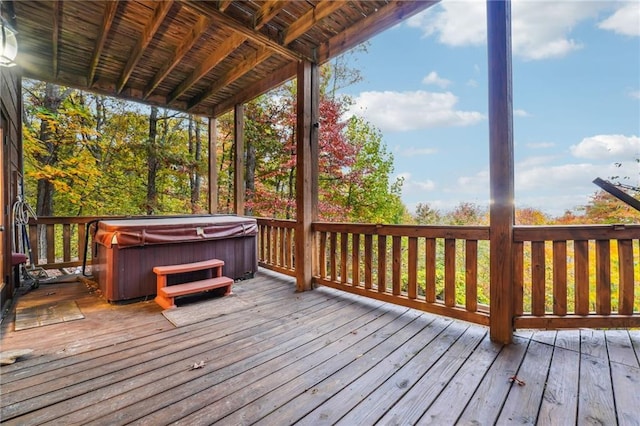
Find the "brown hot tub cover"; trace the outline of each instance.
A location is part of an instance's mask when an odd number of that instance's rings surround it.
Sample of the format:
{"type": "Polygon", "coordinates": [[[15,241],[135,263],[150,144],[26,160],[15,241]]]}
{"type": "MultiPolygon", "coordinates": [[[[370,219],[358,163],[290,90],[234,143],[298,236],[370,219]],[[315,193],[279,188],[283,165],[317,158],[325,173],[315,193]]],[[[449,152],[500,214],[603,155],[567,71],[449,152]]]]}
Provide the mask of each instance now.
{"type": "Polygon", "coordinates": [[[169,218],[125,219],[105,220],[98,222],[97,230],[94,238],[95,242],[109,248],[116,244],[121,248],[161,244],[193,242],[241,237],[257,235],[257,223],[255,219],[251,218],[223,215],[225,216],[204,216],[169,218]]]}

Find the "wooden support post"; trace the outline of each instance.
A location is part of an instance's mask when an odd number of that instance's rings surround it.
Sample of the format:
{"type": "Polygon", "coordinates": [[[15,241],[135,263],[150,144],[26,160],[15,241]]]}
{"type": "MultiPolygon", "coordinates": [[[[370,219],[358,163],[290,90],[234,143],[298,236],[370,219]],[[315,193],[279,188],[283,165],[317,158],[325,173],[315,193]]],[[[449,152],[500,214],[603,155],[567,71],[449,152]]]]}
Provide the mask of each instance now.
{"type": "Polygon", "coordinates": [[[514,161],[513,138],[512,94],[511,43],[511,7],[510,0],[487,0],[488,62],[490,152],[490,196],[491,200],[490,213],[490,274],[491,278],[490,291],[490,336],[493,341],[508,344],[512,342],[513,334],[513,256],[514,194],[514,161]]]}
{"type": "Polygon", "coordinates": [[[217,119],[214,117],[210,117],[208,124],[208,137],[209,143],[208,168],[209,194],[208,192],[209,208],[209,213],[212,214],[218,213],[218,184],[217,161],[217,119]]]}
{"type": "Polygon", "coordinates": [[[297,79],[297,116],[296,133],[297,137],[296,158],[296,223],[295,246],[295,260],[297,291],[304,291],[312,289],[313,263],[313,235],[311,226],[317,215],[318,181],[318,136],[319,126],[318,117],[319,89],[318,66],[307,61],[301,61],[298,66],[297,79]]]}
{"type": "Polygon", "coordinates": [[[237,104],[234,109],[234,144],[235,148],[234,157],[234,210],[237,215],[245,215],[245,196],[244,163],[244,104],[237,104]]]}

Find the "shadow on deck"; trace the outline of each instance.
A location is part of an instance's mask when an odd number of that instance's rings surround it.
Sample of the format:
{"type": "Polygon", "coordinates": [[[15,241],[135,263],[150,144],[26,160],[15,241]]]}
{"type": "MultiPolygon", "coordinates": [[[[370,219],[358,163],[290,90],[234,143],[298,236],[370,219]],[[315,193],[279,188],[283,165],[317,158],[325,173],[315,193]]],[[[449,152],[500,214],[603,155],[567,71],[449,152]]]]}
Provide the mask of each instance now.
{"type": "Polygon", "coordinates": [[[486,328],[368,299],[322,287],[311,292],[295,293],[293,279],[263,270],[253,279],[234,284],[234,297],[186,303],[173,312],[174,326],[152,300],[124,305],[107,305],[87,283],[46,284],[20,298],[32,304],[75,299],[85,319],[15,331],[13,311],[2,323],[2,351],[28,347],[35,352],[1,368],[1,417],[3,424],[169,424],[333,424],[481,424],[506,423],[571,424],[640,424],[640,330],[582,330],[518,332],[513,345],[503,346],[491,343],[486,328]]]}

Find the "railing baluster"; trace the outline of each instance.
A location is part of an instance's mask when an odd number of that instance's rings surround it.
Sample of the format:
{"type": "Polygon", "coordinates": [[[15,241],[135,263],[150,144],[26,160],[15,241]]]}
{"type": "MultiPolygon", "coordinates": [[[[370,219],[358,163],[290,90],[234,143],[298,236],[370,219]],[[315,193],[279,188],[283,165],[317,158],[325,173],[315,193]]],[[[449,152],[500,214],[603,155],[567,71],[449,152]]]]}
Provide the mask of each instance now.
{"type": "Polygon", "coordinates": [[[365,285],[365,289],[369,290],[372,288],[372,284],[373,252],[373,236],[370,234],[366,234],[364,242],[364,254],[365,258],[364,263],[364,276],[365,280],[364,285],[365,285]]]}
{"type": "Polygon", "coordinates": [[[633,313],[634,303],[634,276],[633,249],[632,240],[618,240],[619,272],[619,302],[618,313],[625,315],[630,315],[633,313]]]}
{"type": "Polygon", "coordinates": [[[55,224],[47,224],[46,227],[46,257],[47,263],[56,263],[55,248],[55,224]]]}
{"type": "Polygon", "coordinates": [[[352,283],[355,287],[360,285],[360,238],[360,234],[354,233],[352,236],[352,283]]]}
{"type": "Polygon", "coordinates": [[[433,303],[436,301],[436,269],[437,271],[436,262],[436,242],[435,238],[426,238],[425,243],[425,298],[426,302],[433,303]]]}
{"type": "Polygon", "coordinates": [[[602,315],[610,315],[611,311],[611,273],[610,250],[610,240],[596,240],[596,313],[602,315]]]}
{"type": "MultiPolygon", "coordinates": [[[[33,224],[29,224],[29,234],[28,236],[30,248],[31,249],[30,258],[31,265],[38,265],[40,262],[40,255],[39,234],[40,226],[33,224]]],[[[27,247],[24,247],[24,250],[27,250],[27,247]]]]}
{"type": "Polygon", "coordinates": [[[71,225],[66,222],[63,226],[63,261],[68,263],[71,259],[71,225]]]}
{"type": "Polygon", "coordinates": [[[340,236],[340,282],[344,284],[348,283],[348,268],[347,264],[348,244],[348,234],[343,232],[340,236]]]}
{"type": "Polygon", "coordinates": [[[330,267],[331,271],[330,282],[337,282],[337,258],[336,260],[337,255],[336,251],[337,247],[337,232],[330,232],[330,267]]]}
{"type": "Polygon", "coordinates": [[[524,242],[514,242],[512,246],[514,253],[513,252],[514,260],[513,258],[514,266],[514,274],[513,278],[514,282],[514,289],[513,293],[514,301],[514,315],[522,315],[524,311],[524,242]]]}
{"type": "Polygon", "coordinates": [[[386,260],[386,242],[387,238],[386,235],[378,235],[378,292],[382,293],[386,292],[386,273],[387,269],[386,260]]]}
{"type": "Polygon", "coordinates": [[[401,236],[392,236],[392,260],[393,264],[392,271],[392,295],[399,295],[401,292],[401,270],[402,266],[401,251],[401,236]]]}
{"type": "Polygon", "coordinates": [[[574,245],[575,275],[576,314],[581,315],[588,315],[590,310],[589,305],[589,253],[588,241],[584,240],[575,240],[574,245]]]}
{"type": "Polygon", "coordinates": [[[417,269],[418,247],[418,237],[409,237],[408,244],[408,299],[417,299],[417,269]]]}
{"type": "Polygon", "coordinates": [[[465,246],[465,305],[467,310],[471,312],[477,312],[477,266],[478,240],[467,240],[465,246]]]}
{"type": "MultiPolygon", "coordinates": [[[[87,259],[86,257],[87,262],[91,259],[92,251],[86,247],[87,227],[86,223],[77,223],[78,248],[79,246],[78,253],[78,258],[81,262],[85,257],[85,250],[87,250],[87,259]]],[[[89,244],[91,243],[89,240],[89,244]]]]}
{"type": "Polygon", "coordinates": [[[556,315],[563,316],[567,314],[567,248],[566,241],[553,241],[553,313],[556,315]]]}
{"type": "Polygon", "coordinates": [[[455,263],[456,259],[456,246],[455,239],[446,238],[444,248],[445,251],[444,255],[445,261],[445,280],[444,293],[445,305],[451,307],[455,306],[456,300],[456,267],[455,263]]]}
{"type": "Polygon", "coordinates": [[[259,251],[258,249],[259,256],[259,260],[263,262],[266,261],[265,256],[265,247],[266,241],[265,230],[265,226],[263,225],[259,225],[258,227],[259,233],[258,231],[259,239],[259,251]]]}
{"type": "Polygon", "coordinates": [[[327,275],[326,272],[327,267],[326,262],[326,254],[327,232],[318,232],[319,244],[319,274],[321,278],[326,278],[327,275]]]}
{"type": "Polygon", "coordinates": [[[545,251],[545,245],[544,241],[532,241],[531,246],[531,255],[532,259],[531,264],[532,272],[531,270],[532,278],[531,298],[532,306],[531,311],[534,316],[543,316],[545,313],[545,287],[546,283],[545,276],[546,272],[545,251]]]}
{"type": "Polygon", "coordinates": [[[271,239],[272,233],[272,227],[268,224],[266,227],[265,225],[266,243],[266,259],[267,263],[273,264],[272,249],[272,237],[271,239]]]}

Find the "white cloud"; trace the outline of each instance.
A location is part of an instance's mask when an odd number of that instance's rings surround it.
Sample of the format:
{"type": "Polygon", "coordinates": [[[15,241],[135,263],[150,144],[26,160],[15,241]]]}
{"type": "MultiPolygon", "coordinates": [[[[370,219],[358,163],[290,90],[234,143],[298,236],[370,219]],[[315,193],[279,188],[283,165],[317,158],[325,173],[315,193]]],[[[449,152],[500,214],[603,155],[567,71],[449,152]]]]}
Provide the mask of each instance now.
{"type": "MultiPolygon", "coordinates": [[[[537,1],[513,0],[512,5],[512,44],[514,54],[528,60],[536,60],[565,56],[572,51],[582,48],[582,44],[570,37],[572,29],[583,20],[597,16],[598,12],[611,6],[608,2],[578,1],[537,1]]],[[[444,1],[437,7],[431,8],[407,20],[409,26],[420,28],[425,36],[436,36],[441,43],[452,46],[481,45],[486,43],[486,3],[482,1],[444,1]]]]}
{"type": "Polygon", "coordinates": [[[411,157],[419,156],[432,155],[438,152],[438,150],[434,148],[422,148],[408,147],[410,148],[402,149],[400,153],[400,154],[404,156],[411,157]]]}
{"type": "MultiPolygon", "coordinates": [[[[552,194],[561,187],[563,190],[557,192],[570,193],[574,189],[583,188],[592,186],[592,181],[605,170],[610,170],[610,167],[585,163],[579,164],[567,164],[551,166],[537,166],[528,168],[518,167],[515,172],[515,186],[518,191],[538,191],[552,194]]],[[[598,188],[593,187],[594,191],[598,188]]],[[[577,192],[583,193],[583,190],[577,192]]]]}
{"type": "Polygon", "coordinates": [[[404,92],[386,91],[382,92],[376,91],[362,92],[362,93],[354,99],[355,103],[350,110],[351,113],[361,115],[383,131],[407,131],[434,127],[467,126],[475,124],[483,120],[485,116],[479,112],[473,111],[462,111],[454,109],[459,99],[450,92],[437,93],[422,91],[404,92]]]}
{"type": "Polygon", "coordinates": [[[570,148],[571,153],[578,158],[595,159],[595,160],[609,158],[619,161],[634,158],[640,154],[640,137],[636,136],[612,135],[597,135],[590,137],[584,138],[581,142],[576,145],[572,145],[570,148]]]}
{"type": "Polygon", "coordinates": [[[466,84],[470,87],[478,87],[478,85],[477,81],[473,79],[469,79],[466,84]]]}
{"type": "Polygon", "coordinates": [[[628,92],[628,96],[634,99],[640,99],[640,90],[634,91],[632,90],[628,92]]]}
{"type": "Polygon", "coordinates": [[[406,172],[397,174],[397,178],[403,178],[402,192],[404,196],[412,196],[419,195],[425,192],[432,191],[436,188],[435,182],[429,179],[420,181],[418,180],[414,180],[410,172],[406,172]]]}
{"type": "Polygon", "coordinates": [[[531,115],[526,111],[522,109],[515,109],[513,112],[514,116],[521,117],[530,117],[531,115]]]}
{"type": "Polygon", "coordinates": [[[428,75],[423,78],[422,82],[425,84],[431,85],[435,85],[439,87],[444,88],[448,87],[451,83],[451,81],[440,77],[435,71],[431,71],[428,75]]]}
{"type": "Polygon", "coordinates": [[[630,2],[625,4],[609,17],[598,24],[599,28],[612,31],[616,33],[631,36],[640,36],[640,3],[636,2],[630,2]]]}

